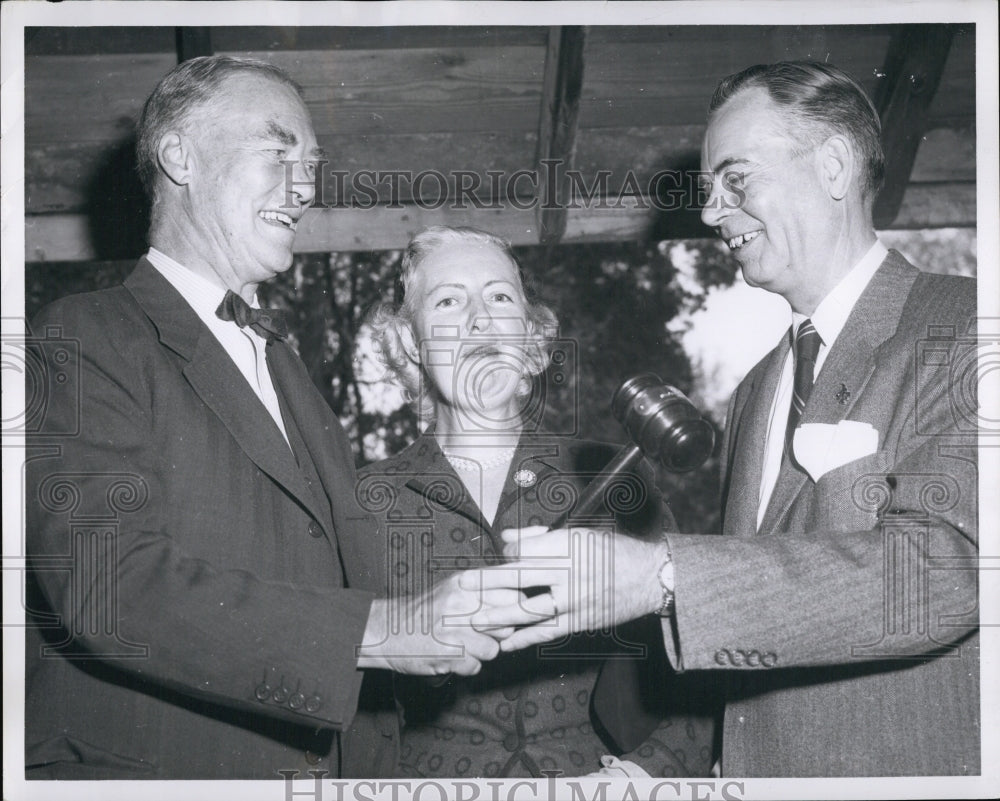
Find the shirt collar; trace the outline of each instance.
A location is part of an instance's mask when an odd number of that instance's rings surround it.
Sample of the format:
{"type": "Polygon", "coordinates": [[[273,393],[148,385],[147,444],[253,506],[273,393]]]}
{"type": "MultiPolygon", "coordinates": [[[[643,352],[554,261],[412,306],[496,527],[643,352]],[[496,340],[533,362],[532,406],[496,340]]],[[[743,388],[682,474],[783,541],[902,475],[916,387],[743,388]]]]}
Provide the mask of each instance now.
{"type": "MultiPolygon", "coordinates": [[[[819,334],[825,347],[829,349],[839,335],[858,300],[889,252],[878,239],[859,261],[826,296],[808,317],[819,334]]],[[[799,326],[808,316],[793,312],[793,327],[797,331],[799,326]]]]}
{"type": "MultiPolygon", "coordinates": [[[[217,318],[215,313],[226,294],[226,289],[206,279],[155,248],[150,247],[146,257],[149,262],[170,282],[192,307],[201,318],[217,318]]],[[[260,307],[256,295],[250,305],[255,308],[260,307]]]]}

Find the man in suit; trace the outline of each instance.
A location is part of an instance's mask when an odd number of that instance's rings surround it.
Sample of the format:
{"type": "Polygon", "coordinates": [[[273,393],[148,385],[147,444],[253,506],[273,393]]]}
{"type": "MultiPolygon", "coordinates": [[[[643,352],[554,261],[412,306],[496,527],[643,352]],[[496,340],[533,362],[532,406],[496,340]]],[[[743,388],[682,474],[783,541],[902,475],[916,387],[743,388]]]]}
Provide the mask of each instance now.
{"type": "MultiPolygon", "coordinates": [[[[139,169],[152,198],[150,249],[121,287],[59,300],[35,319],[36,351],[50,383],[41,427],[29,444],[26,534],[31,564],[26,664],[26,777],[31,778],[281,778],[279,771],[340,770],[337,733],[352,721],[364,667],[419,673],[474,672],[499,650],[494,637],[441,623],[467,596],[450,581],[415,599],[373,599],[384,567],[370,549],[377,532],[355,498],[353,456],[343,430],[286,341],[278,314],[256,308],[256,287],[290,267],[295,227],[314,199],[314,165],[321,155],[301,91],[285,73],[267,64],[220,57],[195,58],[172,69],[147,100],[139,126],[139,169]],[[433,623],[407,634],[405,622],[424,616],[433,623]],[[404,622],[394,635],[389,612],[404,622]]],[[[377,740],[394,735],[388,726],[357,734],[377,740]]]]}
{"type": "MultiPolygon", "coordinates": [[[[732,776],[958,775],[980,773],[977,605],[977,411],[968,391],[976,383],[975,281],[922,273],[876,240],[871,211],[884,171],[877,114],[858,84],[831,65],[802,62],[752,67],[723,81],[713,99],[702,152],[702,169],[710,184],[703,218],[727,243],[749,283],[779,294],[791,304],[793,327],[738,387],[729,407],[723,449],[723,537],[671,534],[655,546],[609,535],[602,540],[614,573],[608,578],[568,555],[576,532],[506,531],[507,553],[536,568],[547,561],[559,579],[516,611],[483,613],[483,622],[526,623],[525,611],[555,616],[545,624],[522,629],[502,644],[504,649],[658,612],[670,661],[676,671],[727,671],[721,770],[732,776]]],[[[504,586],[501,572],[466,576],[465,586],[504,586]]],[[[595,703],[614,705],[613,686],[595,690],[595,703]]],[[[626,743],[642,732],[629,731],[627,718],[615,735],[626,743]]]]}

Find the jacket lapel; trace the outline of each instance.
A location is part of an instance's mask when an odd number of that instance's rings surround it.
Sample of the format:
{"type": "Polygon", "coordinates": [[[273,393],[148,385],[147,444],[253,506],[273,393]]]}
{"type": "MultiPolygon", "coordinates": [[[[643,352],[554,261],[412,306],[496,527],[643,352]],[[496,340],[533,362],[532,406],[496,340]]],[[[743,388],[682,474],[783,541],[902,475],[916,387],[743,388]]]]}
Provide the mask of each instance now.
{"type": "Polygon", "coordinates": [[[483,519],[479,509],[473,501],[460,478],[442,453],[434,435],[433,428],[428,428],[413,445],[408,455],[411,467],[405,481],[405,486],[423,497],[431,510],[436,506],[443,507],[470,520],[484,528],[490,528],[483,519]]]}
{"type": "Polygon", "coordinates": [[[194,391],[227,428],[242,450],[261,470],[286,489],[304,506],[315,514],[315,502],[288,445],[274,421],[227,353],[186,302],[146,259],[141,259],[135,271],[125,280],[125,285],[157,329],[162,343],[188,362],[181,370],[194,391]]]}
{"type": "MultiPolygon", "coordinates": [[[[847,417],[862,395],[878,365],[878,348],[896,331],[906,299],[918,272],[895,251],[891,251],[857,302],[815,381],[813,390],[800,418],[800,425],[815,423],[836,424],[847,417]]],[[[762,533],[778,530],[799,495],[812,484],[805,472],[794,466],[786,457],[760,529],[762,533]]]]}
{"type": "MultiPolygon", "coordinates": [[[[569,447],[564,444],[545,444],[544,438],[539,441],[538,435],[523,433],[513,456],[495,517],[497,523],[505,519],[506,512],[517,504],[523,493],[533,488],[537,492],[539,487],[551,473],[566,470],[567,459],[559,459],[563,455],[560,448],[569,447]],[[526,472],[522,474],[527,481],[517,482],[513,478],[521,471],[528,471],[535,476],[531,480],[526,472]]],[[[525,522],[517,521],[517,527],[523,526],[525,522]]],[[[508,526],[505,522],[497,532],[508,526]]]]}
{"type": "Polygon", "coordinates": [[[734,452],[731,457],[729,471],[730,482],[724,512],[724,534],[749,536],[755,534],[764,459],[764,450],[773,401],[785,359],[790,348],[790,339],[786,335],[764,361],[750,375],[746,390],[747,400],[741,409],[734,409],[736,419],[728,424],[737,428],[732,437],[734,452]]]}

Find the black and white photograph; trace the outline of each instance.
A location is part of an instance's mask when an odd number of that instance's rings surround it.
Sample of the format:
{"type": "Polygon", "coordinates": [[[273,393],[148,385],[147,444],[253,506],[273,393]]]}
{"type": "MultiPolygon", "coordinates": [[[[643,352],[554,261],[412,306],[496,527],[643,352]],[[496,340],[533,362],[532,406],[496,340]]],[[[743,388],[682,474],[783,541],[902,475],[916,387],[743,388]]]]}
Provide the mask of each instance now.
{"type": "Polygon", "coordinates": [[[1000,578],[1000,172],[997,5],[989,2],[551,2],[23,2],[2,4],[4,799],[273,799],[277,801],[536,801],[985,798],[1000,795],[1000,578]]]}

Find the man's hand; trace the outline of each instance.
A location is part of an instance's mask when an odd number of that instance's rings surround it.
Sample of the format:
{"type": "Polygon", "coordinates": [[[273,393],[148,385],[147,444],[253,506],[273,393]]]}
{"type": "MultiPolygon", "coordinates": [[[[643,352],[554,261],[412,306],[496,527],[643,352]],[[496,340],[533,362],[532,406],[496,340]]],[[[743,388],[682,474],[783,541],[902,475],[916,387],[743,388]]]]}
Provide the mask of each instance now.
{"type": "Polygon", "coordinates": [[[474,629],[470,623],[471,616],[494,606],[515,607],[524,597],[515,589],[502,588],[480,592],[459,587],[459,574],[441,580],[423,595],[378,599],[373,602],[362,644],[358,650],[358,668],[385,668],[404,674],[431,675],[451,673],[473,675],[479,672],[482,662],[492,659],[499,653],[498,640],[511,634],[514,628],[503,625],[493,626],[487,623],[474,629]]]}
{"type": "Polygon", "coordinates": [[[540,587],[532,597],[523,597],[512,605],[485,607],[471,617],[471,623],[483,632],[501,626],[523,627],[501,641],[502,650],[509,651],[562,638],[570,634],[583,631],[610,631],[614,626],[658,610],[663,594],[656,574],[670,553],[665,542],[647,542],[607,530],[577,529],[548,530],[539,526],[503,531],[504,555],[516,561],[506,565],[467,571],[461,575],[460,585],[470,591],[522,590],[540,587]]]}

